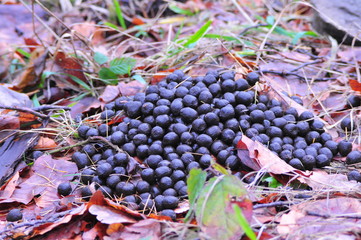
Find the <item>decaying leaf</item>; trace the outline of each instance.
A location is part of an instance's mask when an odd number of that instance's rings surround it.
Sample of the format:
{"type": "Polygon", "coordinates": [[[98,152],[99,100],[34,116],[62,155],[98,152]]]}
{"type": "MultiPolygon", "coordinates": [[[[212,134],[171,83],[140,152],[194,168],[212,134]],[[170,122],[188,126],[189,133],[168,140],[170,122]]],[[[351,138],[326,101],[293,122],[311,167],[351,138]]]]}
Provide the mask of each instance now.
{"type": "Polygon", "coordinates": [[[36,200],[36,205],[42,208],[54,206],[54,205],[59,197],[56,189],[58,184],[62,182],[69,181],[73,179],[74,175],[78,170],[75,163],[69,161],[63,160],[57,160],[53,159],[48,155],[43,155],[36,160],[31,170],[31,177],[20,183],[13,192],[11,196],[6,198],[0,197],[1,200],[0,203],[19,202],[24,204],[28,204],[36,195],[41,194],[36,200]]]}
{"type": "Polygon", "coordinates": [[[161,229],[161,224],[159,221],[152,219],[145,219],[126,227],[120,231],[116,232],[115,232],[108,237],[104,238],[108,240],[115,239],[132,239],[136,240],[145,239],[154,240],[161,239],[162,234],[161,229]]]}
{"type": "Polygon", "coordinates": [[[291,166],[277,156],[260,142],[251,140],[246,136],[242,134],[242,138],[237,146],[238,151],[238,155],[243,163],[254,170],[266,169],[268,173],[279,174],[284,174],[294,172],[301,174],[306,175],[306,173],[302,171],[296,169],[291,166]]]}
{"type": "Polygon", "coordinates": [[[19,136],[15,134],[6,139],[4,143],[0,148],[0,186],[2,186],[14,173],[16,167],[22,159],[23,154],[37,142],[38,137],[38,133],[26,133],[26,134],[19,136]]]}
{"type": "Polygon", "coordinates": [[[105,206],[93,205],[89,208],[89,212],[94,215],[96,215],[97,219],[101,222],[105,224],[124,223],[135,223],[136,221],[134,218],[130,217],[122,212],[113,208],[105,206]]]}
{"type": "Polygon", "coordinates": [[[341,237],[341,236],[349,232],[359,232],[361,229],[361,205],[359,199],[344,197],[338,197],[340,198],[318,200],[307,202],[293,206],[288,214],[282,216],[280,224],[277,229],[280,234],[288,234],[288,239],[319,239],[326,236],[333,236],[333,239],[346,239],[341,237]]]}
{"type": "Polygon", "coordinates": [[[241,180],[232,175],[227,175],[216,178],[212,178],[205,186],[200,194],[196,204],[196,218],[198,223],[201,227],[202,231],[212,239],[238,239],[245,233],[241,226],[233,209],[235,204],[239,206],[248,222],[250,222],[252,214],[252,204],[248,199],[246,195],[246,191],[241,180]]]}

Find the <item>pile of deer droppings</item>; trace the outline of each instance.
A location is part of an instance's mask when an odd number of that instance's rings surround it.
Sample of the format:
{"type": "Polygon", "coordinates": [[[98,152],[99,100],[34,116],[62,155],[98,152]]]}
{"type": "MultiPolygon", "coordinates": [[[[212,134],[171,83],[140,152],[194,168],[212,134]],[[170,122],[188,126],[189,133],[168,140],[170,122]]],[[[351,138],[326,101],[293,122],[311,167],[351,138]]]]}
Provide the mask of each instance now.
{"type": "MultiPolygon", "coordinates": [[[[156,85],[150,85],[143,93],[139,93],[132,97],[121,97],[106,105],[101,117],[105,123],[93,128],[87,125],[81,125],[78,130],[79,136],[85,139],[94,136],[101,136],[120,148],[121,152],[100,143],[88,144],[84,146],[81,152],[74,152],[73,159],[81,171],[81,181],[85,186],[95,182],[95,187],[101,189],[106,196],[124,197],[124,204],[134,209],[151,209],[153,206],[164,215],[176,218],[174,210],[178,205],[179,199],[187,196],[186,178],[192,168],[208,169],[214,159],[240,176],[240,170],[246,168],[237,155],[236,146],[243,134],[252,139],[261,142],[282,159],[295,168],[302,170],[310,170],[327,166],[335,155],[347,156],[347,163],[361,162],[361,152],[352,151],[352,143],[345,141],[338,142],[333,141],[331,135],[325,132],[323,122],[315,119],[312,113],[308,111],[299,114],[295,108],[290,107],[284,110],[278,100],[272,99],[261,93],[256,93],[253,87],[259,80],[258,73],[250,72],[245,78],[235,79],[235,73],[212,71],[201,77],[191,78],[178,69],[156,85]],[[112,119],[119,116],[125,116],[122,122],[111,125],[106,124],[112,119]],[[143,164],[136,164],[133,157],[137,157],[143,164]]],[[[88,187],[83,187],[82,196],[87,198],[93,194],[88,187]]],[[[351,127],[346,119],[341,125],[346,129],[351,127]]],[[[302,100],[296,96],[292,96],[297,103],[302,104],[302,100]]]]}

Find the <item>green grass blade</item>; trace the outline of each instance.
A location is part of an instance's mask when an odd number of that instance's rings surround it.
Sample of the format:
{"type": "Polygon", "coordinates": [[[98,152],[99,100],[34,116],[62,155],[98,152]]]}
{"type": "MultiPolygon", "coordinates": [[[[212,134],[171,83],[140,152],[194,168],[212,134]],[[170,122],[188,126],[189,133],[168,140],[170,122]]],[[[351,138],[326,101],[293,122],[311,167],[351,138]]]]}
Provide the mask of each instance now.
{"type": "Polygon", "coordinates": [[[119,31],[119,30],[118,26],[112,23],[108,22],[104,22],[104,25],[109,27],[115,30],[119,31]]]}
{"type": "Polygon", "coordinates": [[[125,21],[123,17],[122,11],[120,6],[118,0],[113,0],[113,3],[115,7],[115,11],[118,19],[123,29],[127,29],[127,25],[126,27],[125,21]]]}
{"type": "Polygon", "coordinates": [[[169,7],[169,9],[178,14],[186,15],[187,16],[191,16],[195,15],[194,13],[189,10],[185,9],[183,9],[174,4],[170,4],[169,7]]]}
{"type": "Polygon", "coordinates": [[[87,84],[85,82],[74,76],[69,74],[63,74],[69,76],[71,79],[81,86],[86,90],[91,92],[92,90],[92,88],[87,84]]]}
{"type": "Polygon", "coordinates": [[[41,105],[38,99],[37,94],[34,94],[32,98],[31,98],[33,105],[33,107],[37,107],[41,106],[41,105]]]}
{"type": "Polygon", "coordinates": [[[190,47],[194,44],[200,39],[204,36],[204,34],[208,31],[210,26],[212,23],[211,19],[210,21],[209,19],[199,30],[189,37],[187,41],[183,46],[186,47],[190,47]]]}
{"type": "Polygon", "coordinates": [[[233,207],[233,209],[238,220],[243,230],[249,239],[253,240],[257,240],[257,236],[256,235],[245,218],[242,213],[242,211],[238,205],[234,204],[233,207]]]}

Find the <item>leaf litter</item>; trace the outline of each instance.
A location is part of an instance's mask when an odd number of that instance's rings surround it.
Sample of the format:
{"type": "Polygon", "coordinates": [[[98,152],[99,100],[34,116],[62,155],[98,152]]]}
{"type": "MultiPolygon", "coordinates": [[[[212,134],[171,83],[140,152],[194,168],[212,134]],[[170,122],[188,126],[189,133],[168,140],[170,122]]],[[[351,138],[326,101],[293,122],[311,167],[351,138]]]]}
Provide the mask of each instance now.
{"type": "MultiPolygon", "coordinates": [[[[222,2],[188,1],[184,4],[172,5],[171,10],[184,15],[169,17],[166,13],[156,21],[149,16],[129,16],[135,12],[134,6],[121,6],[123,14],[117,16],[119,21],[126,20],[120,29],[116,24],[112,28],[96,25],[95,21],[85,22],[76,15],[64,15],[61,19],[48,22],[50,27],[61,32],[65,29],[63,23],[88,38],[94,49],[100,49],[105,55],[96,54],[93,59],[88,48],[76,34],[66,33],[58,43],[60,49],[49,46],[36,45],[36,36],[26,43],[23,54],[17,54],[15,58],[25,66],[22,75],[16,75],[17,89],[32,97],[33,104],[37,104],[35,96],[42,98],[47,90],[46,104],[76,105],[72,109],[72,116],[96,111],[119,96],[130,96],[143,90],[146,82],[165,76],[176,69],[181,68],[195,76],[205,73],[210,66],[220,66],[226,69],[234,69],[239,73],[244,73],[257,66],[256,54],[263,39],[267,37],[267,45],[263,46],[258,71],[263,75],[262,79],[287,106],[294,106],[298,111],[311,110],[328,122],[328,128],[333,130],[336,120],[348,113],[346,98],[351,89],[358,95],[359,87],[357,81],[357,64],[353,55],[359,49],[341,46],[336,59],[328,61],[329,46],[314,34],[296,33],[309,31],[309,23],[301,18],[308,15],[307,7],[301,11],[301,7],[289,8],[285,12],[296,18],[290,20],[280,18],[280,25],[274,27],[276,11],[261,1],[222,2]],[[293,95],[301,96],[306,104],[303,108],[288,97],[293,95]],[[46,46],[50,54],[32,54],[28,60],[26,54],[29,48],[29,54],[46,46]],[[61,92],[67,99],[55,98],[55,92],[61,92]],[[142,77],[128,83],[135,74],[142,77]],[[344,70],[345,63],[352,66],[344,70]],[[262,12],[255,12],[256,5],[262,12]],[[300,44],[287,48],[288,44],[300,44]],[[96,75],[101,70],[105,75],[96,75]],[[46,71],[57,73],[47,75],[46,71]],[[241,37],[234,33],[242,33],[241,37]]],[[[37,237],[41,235],[54,239],[59,236],[73,238],[83,231],[83,237],[108,239],[121,238],[140,239],[144,238],[157,239],[177,230],[175,236],[187,228],[189,236],[196,233],[191,229],[200,229],[209,236],[229,239],[240,238],[248,227],[241,224],[234,206],[239,206],[253,230],[267,229],[265,235],[259,231],[260,238],[268,239],[276,235],[304,239],[310,235],[318,237],[329,234],[337,234],[345,238],[352,236],[351,232],[357,230],[359,183],[346,180],[345,168],[331,167],[306,173],[292,168],[262,145],[244,136],[239,144],[239,153],[245,165],[262,175],[267,173],[284,184],[280,188],[267,188],[242,182],[228,175],[216,177],[204,183],[205,175],[200,174],[189,183],[189,204],[184,200],[186,210],[189,205],[188,218],[182,209],[178,211],[178,224],[140,214],[106,198],[98,190],[87,203],[80,200],[77,190],[70,196],[62,198],[55,191],[56,184],[63,180],[71,180],[77,173],[77,167],[66,158],[62,159],[43,156],[36,160],[31,167],[20,164],[11,178],[2,188],[0,206],[19,205],[36,213],[44,222],[24,218],[33,223],[33,227],[24,231],[37,237]],[[289,195],[288,188],[295,185],[307,188],[306,194],[313,196],[312,200],[306,199],[286,205],[289,195]],[[256,211],[264,210],[262,225],[254,221],[256,211]],[[224,211],[213,211],[217,205],[223,205],[224,211]],[[336,220],[345,219],[343,223],[334,228],[336,220]],[[65,227],[70,230],[64,236],[60,227],[65,227]],[[220,225],[220,220],[229,221],[229,225],[220,225]],[[252,215],[252,204],[247,197],[252,199],[255,209],[252,215]],[[207,206],[205,215],[200,206],[207,206]],[[276,228],[271,222],[280,223],[276,228]],[[65,176],[61,171],[66,171],[70,174],[65,176]],[[182,224],[183,219],[191,225],[182,224]],[[308,222],[316,223],[312,228],[308,222]],[[189,213],[195,213],[195,220],[189,213]],[[287,175],[286,181],[281,180],[287,175]],[[54,218],[48,217],[55,213],[54,218]]],[[[106,14],[113,12],[101,6],[91,5],[81,10],[75,6],[72,11],[82,11],[90,16],[95,13],[107,22],[106,14]]],[[[54,148],[58,142],[50,136],[44,136],[36,145],[40,148],[54,148]]],[[[16,116],[8,119],[12,124],[7,129],[20,127],[16,116]]],[[[295,196],[302,193],[302,189],[290,195],[295,196]]],[[[70,157],[68,150],[61,152],[70,157]]],[[[2,233],[8,235],[9,229],[2,233]]],[[[27,147],[22,152],[26,153],[27,147]]]]}

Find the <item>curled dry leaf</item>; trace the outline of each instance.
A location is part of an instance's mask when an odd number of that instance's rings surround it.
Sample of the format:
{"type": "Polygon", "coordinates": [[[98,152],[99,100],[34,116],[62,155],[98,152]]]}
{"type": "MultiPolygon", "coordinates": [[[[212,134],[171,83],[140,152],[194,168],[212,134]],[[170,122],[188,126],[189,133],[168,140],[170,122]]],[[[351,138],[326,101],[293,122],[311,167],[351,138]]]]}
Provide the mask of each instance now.
{"type": "Polygon", "coordinates": [[[280,234],[288,235],[288,239],[319,239],[326,236],[334,236],[334,239],[346,239],[336,237],[354,231],[358,232],[361,230],[360,226],[361,222],[361,204],[358,199],[345,197],[338,197],[340,198],[318,200],[316,201],[312,201],[292,206],[290,212],[282,216],[280,223],[277,229],[280,234]]]}
{"type": "Polygon", "coordinates": [[[291,166],[277,156],[273,153],[265,146],[261,143],[257,141],[254,141],[247,137],[248,136],[243,135],[241,140],[237,143],[238,155],[239,157],[244,164],[254,170],[266,169],[270,173],[275,174],[279,174],[294,173],[301,174],[306,176],[308,175],[304,172],[296,169],[291,166]]]}

